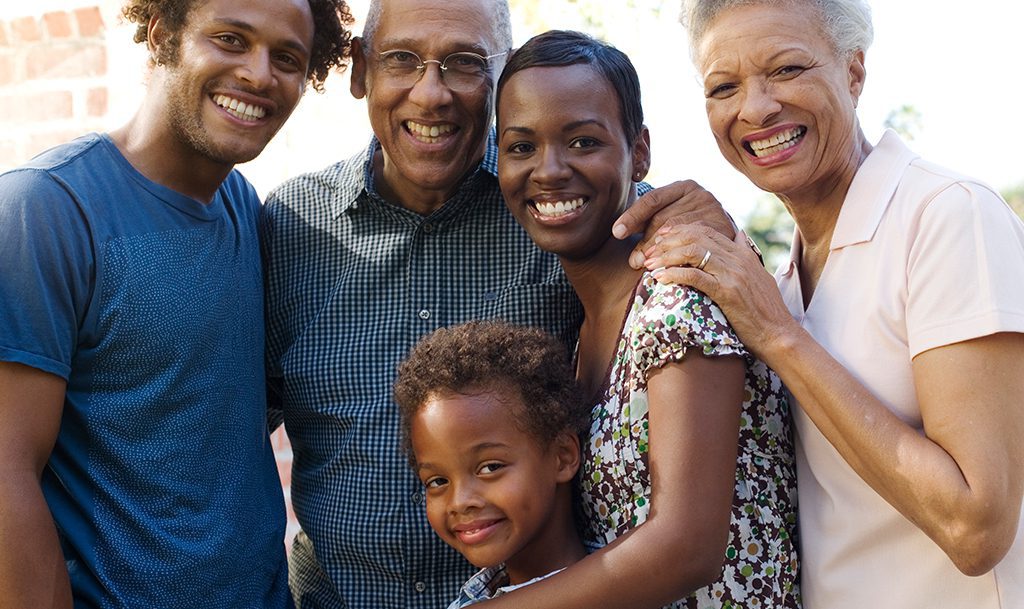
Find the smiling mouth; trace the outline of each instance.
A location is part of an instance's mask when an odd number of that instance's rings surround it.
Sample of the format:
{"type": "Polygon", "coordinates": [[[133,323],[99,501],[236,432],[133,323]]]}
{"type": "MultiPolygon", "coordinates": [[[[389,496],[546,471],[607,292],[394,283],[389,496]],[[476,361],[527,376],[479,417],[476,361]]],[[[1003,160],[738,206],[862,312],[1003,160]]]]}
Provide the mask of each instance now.
{"type": "Polygon", "coordinates": [[[263,119],[267,114],[266,108],[252,104],[248,104],[237,99],[221,94],[217,94],[212,97],[214,103],[225,110],[226,112],[234,117],[244,121],[253,122],[263,119]]]}
{"type": "Polygon", "coordinates": [[[403,125],[406,131],[417,140],[423,143],[430,144],[435,144],[440,142],[446,137],[452,134],[457,130],[456,126],[451,124],[433,125],[424,125],[408,119],[403,125]]]}
{"type": "Polygon", "coordinates": [[[783,151],[796,145],[804,136],[807,132],[807,128],[803,126],[792,128],[788,130],[780,132],[768,138],[748,141],[743,143],[744,148],[752,155],[758,158],[765,158],[783,151]]]}
{"type": "Polygon", "coordinates": [[[586,198],[581,197],[570,200],[553,202],[546,202],[532,201],[533,206],[540,216],[550,218],[560,217],[575,211],[583,206],[586,202],[586,198]]]}

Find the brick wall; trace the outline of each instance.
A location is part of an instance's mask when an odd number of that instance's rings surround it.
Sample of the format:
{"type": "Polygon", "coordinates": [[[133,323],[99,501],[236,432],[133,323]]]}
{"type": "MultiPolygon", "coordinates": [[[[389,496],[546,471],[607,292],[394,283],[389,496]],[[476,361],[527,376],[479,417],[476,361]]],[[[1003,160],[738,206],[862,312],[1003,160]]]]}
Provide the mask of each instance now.
{"type": "Polygon", "coordinates": [[[0,134],[0,168],[13,167],[41,151],[91,130],[101,129],[108,112],[110,93],[108,86],[108,53],[105,38],[107,28],[99,5],[47,12],[40,15],[14,16],[0,20],[0,134]]]}

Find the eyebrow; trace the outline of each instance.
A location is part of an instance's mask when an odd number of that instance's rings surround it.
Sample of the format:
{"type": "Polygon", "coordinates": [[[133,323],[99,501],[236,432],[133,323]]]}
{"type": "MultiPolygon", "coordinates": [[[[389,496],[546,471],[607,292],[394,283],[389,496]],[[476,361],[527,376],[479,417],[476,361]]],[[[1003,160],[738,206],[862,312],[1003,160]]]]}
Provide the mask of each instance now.
{"type": "MultiPolygon", "coordinates": [[[[584,126],[593,125],[606,129],[605,124],[597,119],[581,119],[581,120],[570,122],[562,128],[562,132],[569,132],[584,126]]],[[[514,126],[510,126],[501,130],[503,135],[509,132],[518,133],[526,135],[533,135],[536,131],[528,127],[514,126]]]]}
{"type": "MultiPolygon", "coordinates": [[[[485,450],[498,448],[499,449],[505,449],[510,448],[510,445],[498,442],[480,442],[482,443],[475,444],[468,448],[467,452],[478,453],[485,450]]],[[[416,471],[420,471],[424,469],[433,469],[437,467],[434,464],[429,462],[422,462],[417,460],[416,465],[416,471]]]]}
{"type": "MultiPolygon", "coordinates": [[[[215,23],[233,27],[254,34],[258,33],[256,28],[250,23],[236,19],[228,18],[220,18],[214,20],[215,23]]],[[[310,50],[294,38],[284,39],[281,44],[286,47],[297,51],[303,54],[309,54],[310,50]]]]}
{"type": "MultiPolygon", "coordinates": [[[[404,38],[395,38],[391,39],[384,39],[374,43],[373,47],[386,48],[390,50],[400,49],[413,51],[417,46],[421,46],[424,42],[422,39],[404,38]]],[[[455,41],[450,46],[454,51],[447,51],[448,54],[455,52],[462,52],[469,50],[483,56],[490,54],[490,52],[480,44],[471,42],[455,41]]]]}

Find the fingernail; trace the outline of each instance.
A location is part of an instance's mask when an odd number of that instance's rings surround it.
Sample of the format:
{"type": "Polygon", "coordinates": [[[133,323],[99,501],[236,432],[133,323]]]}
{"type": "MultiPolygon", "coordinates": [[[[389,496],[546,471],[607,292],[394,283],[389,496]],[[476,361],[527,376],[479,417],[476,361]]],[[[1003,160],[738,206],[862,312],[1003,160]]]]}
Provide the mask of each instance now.
{"type": "Polygon", "coordinates": [[[639,268],[644,266],[645,260],[645,256],[639,252],[635,252],[630,255],[629,262],[631,267],[635,268],[639,268]]]}
{"type": "Polygon", "coordinates": [[[654,242],[655,245],[659,244],[663,241],[663,237],[660,234],[655,237],[653,242],[654,242]]]}
{"type": "Polygon", "coordinates": [[[627,236],[627,232],[625,226],[617,223],[613,227],[612,232],[615,237],[619,239],[623,239],[627,236]]]}

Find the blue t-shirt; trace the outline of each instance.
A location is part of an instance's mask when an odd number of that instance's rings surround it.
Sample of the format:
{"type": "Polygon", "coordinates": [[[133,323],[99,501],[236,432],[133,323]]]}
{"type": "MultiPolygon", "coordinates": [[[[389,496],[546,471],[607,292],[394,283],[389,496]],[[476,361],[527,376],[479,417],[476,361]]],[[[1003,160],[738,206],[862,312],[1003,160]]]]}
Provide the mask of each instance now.
{"type": "Polygon", "coordinates": [[[92,134],[42,154],[28,165],[0,176],[0,359],[35,367],[67,379],[67,392],[59,435],[43,477],[43,491],[58,528],[77,607],[217,608],[276,609],[290,606],[283,539],[286,524],[283,497],[266,425],[262,285],[257,226],[259,198],[243,176],[233,171],[207,206],[146,179],[127,162],[107,136],[92,134]]]}

